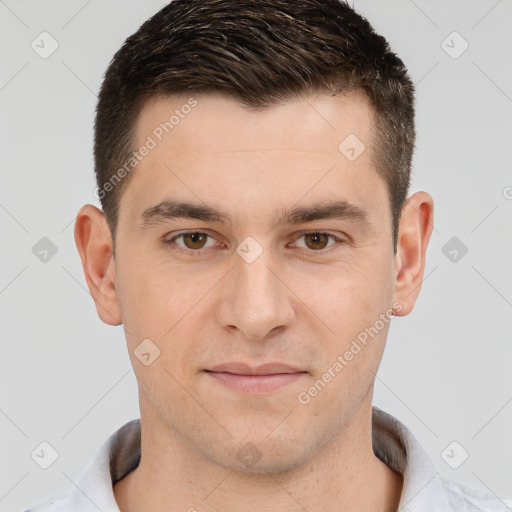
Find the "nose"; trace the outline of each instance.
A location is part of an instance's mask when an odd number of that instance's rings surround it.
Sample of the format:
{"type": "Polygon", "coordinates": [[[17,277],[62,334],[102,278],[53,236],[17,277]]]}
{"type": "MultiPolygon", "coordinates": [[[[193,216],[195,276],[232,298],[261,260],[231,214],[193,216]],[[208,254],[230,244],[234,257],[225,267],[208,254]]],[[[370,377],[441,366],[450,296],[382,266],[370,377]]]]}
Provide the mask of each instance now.
{"type": "Polygon", "coordinates": [[[290,325],[293,320],[295,313],[293,306],[293,294],[287,286],[284,266],[280,265],[273,256],[270,249],[265,249],[261,255],[254,261],[250,263],[235,254],[235,267],[229,274],[229,282],[223,289],[217,314],[217,320],[223,328],[239,329],[247,339],[263,339],[270,336],[272,331],[279,331],[286,326],[290,325]]]}

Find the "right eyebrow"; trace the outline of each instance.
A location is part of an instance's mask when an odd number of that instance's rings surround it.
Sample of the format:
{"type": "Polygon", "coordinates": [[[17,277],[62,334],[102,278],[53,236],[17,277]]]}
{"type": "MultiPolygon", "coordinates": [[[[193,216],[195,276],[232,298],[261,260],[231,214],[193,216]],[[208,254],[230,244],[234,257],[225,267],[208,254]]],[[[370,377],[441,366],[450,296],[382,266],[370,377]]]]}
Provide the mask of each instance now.
{"type": "Polygon", "coordinates": [[[207,206],[179,201],[165,200],[144,210],[140,217],[138,225],[138,229],[144,229],[152,225],[158,224],[167,220],[179,218],[184,218],[200,220],[206,222],[223,223],[229,226],[232,224],[230,217],[225,213],[219,211],[207,206]]]}

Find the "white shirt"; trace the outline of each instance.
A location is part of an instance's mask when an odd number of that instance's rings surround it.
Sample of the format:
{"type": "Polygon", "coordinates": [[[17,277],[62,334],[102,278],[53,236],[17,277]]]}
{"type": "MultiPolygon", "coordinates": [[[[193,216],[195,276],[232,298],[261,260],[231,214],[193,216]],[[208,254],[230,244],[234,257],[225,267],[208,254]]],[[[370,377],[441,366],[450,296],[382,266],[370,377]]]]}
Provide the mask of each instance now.
{"type": "MultiPolygon", "coordinates": [[[[499,497],[449,480],[438,473],[429,457],[408,429],[397,419],[373,405],[372,412],[372,440],[374,452],[385,464],[403,475],[404,481],[398,512],[512,512],[512,500],[499,497]]],[[[24,512],[120,512],[113,493],[113,485],[138,466],[140,459],[140,418],[127,423],[108,438],[101,446],[72,489],[64,495],[50,500],[24,512]]]]}

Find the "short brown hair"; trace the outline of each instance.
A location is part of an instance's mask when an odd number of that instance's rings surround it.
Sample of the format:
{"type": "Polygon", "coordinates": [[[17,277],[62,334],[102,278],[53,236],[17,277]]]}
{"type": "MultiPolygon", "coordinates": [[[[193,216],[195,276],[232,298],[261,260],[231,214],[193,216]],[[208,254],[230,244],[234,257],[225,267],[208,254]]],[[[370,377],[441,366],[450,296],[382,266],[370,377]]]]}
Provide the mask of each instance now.
{"type": "Polygon", "coordinates": [[[146,100],[153,97],[194,92],[224,92],[252,110],[262,109],[309,92],[324,91],[333,94],[358,90],[365,91],[374,110],[374,136],[372,142],[372,163],[386,183],[393,222],[393,246],[396,253],[400,214],[408,192],[415,139],[414,112],[414,86],[401,59],[391,51],[386,39],[376,33],[368,21],[353,10],[345,1],[335,0],[173,0],[148,20],[124,42],[109,64],[100,90],[96,113],[94,150],[96,179],[101,203],[115,243],[120,198],[132,174],[128,172],[118,184],[112,184],[112,176],[130,157],[134,150],[133,136],[136,119],[146,100]]]}

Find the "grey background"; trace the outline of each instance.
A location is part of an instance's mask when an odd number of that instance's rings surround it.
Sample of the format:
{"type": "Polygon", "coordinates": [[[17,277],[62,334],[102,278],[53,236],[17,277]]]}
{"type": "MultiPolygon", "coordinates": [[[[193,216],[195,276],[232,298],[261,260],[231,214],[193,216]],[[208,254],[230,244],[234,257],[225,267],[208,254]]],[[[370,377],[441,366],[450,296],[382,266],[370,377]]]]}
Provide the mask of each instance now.
{"type": "MultiPolygon", "coordinates": [[[[0,277],[1,380],[0,395],[0,511],[20,510],[69,490],[101,443],[122,424],[138,416],[137,389],[125,345],[122,327],[111,327],[100,322],[90,297],[73,237],[73,220],[83,203],[100,204],[93,196],[92,128],[96,95],[107,63],[121,44],[144,20],[165,4],[160,1],[0,1],[0,134],[2,145],[0,203],[1,256],[0,277]],[[60,455],[48,469],[41,469],[30,456],[43,440],[49,442],[60,455]],[[40,57],[30,45],[45,30],[60,46],[47,60],[40,57]],[[57,247],[57,253],[44,264],[31,250],[45,236],[57,247]]],[[[510,370],[512,358],[512,199],[511,147],[512,63],[512,0],[486,1],[357,0],[353,4],[388,40],[407,65],[417,86],[417,140],[412,191],[427,190],[435,200],[435,225],[428,251],[423,288],[413,314],[393,320],[384,357],[376,382],[374,403],[403,421],[431,455],[439,471],[450,478],[501,496],[512,497],[512,376],[510,370]],[[440,454],[454,440],[470,454],[458,469],[452,469],[440,454]],[[455,30],[470,46],[457,59],[447,54],[441,43],[455,30]],[[454,263],[442,249],[453,236],[469,250],[454,263]]],[[[445,42],[452,54],[461,51],[463,40],[454,35],[445,42]]]]}

